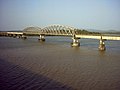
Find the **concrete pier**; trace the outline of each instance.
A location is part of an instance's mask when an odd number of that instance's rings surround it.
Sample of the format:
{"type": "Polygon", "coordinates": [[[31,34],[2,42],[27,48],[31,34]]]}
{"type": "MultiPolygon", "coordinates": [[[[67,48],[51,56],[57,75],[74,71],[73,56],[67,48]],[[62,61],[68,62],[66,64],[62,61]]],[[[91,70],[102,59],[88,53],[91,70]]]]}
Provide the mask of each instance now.
{"type": "Polygon", "coordinates": [[[73,41],[71,44],[72,47],[76,47],[80,46],[79,38],[77,38],[76,39],[75,34],[72,39],[73,41]]]}
{"type": "Polygon", "coordinates": [[[45,39],[44,35],[40,35],[38,40],[44,42],[45,40],[45,39]]]}
{"type": "Polygon", "coordinates": [[[106,50],[105,43],[106,40],[101,38],[103,37],[101,36],[99,47],[98,47],[100,51],[105,51],[106,50]]]}
{"type": "Polygon", "coordinates": [[[21,38],[23,36],[21,35],[17,35],[17,38],[21,38]]]}
{"type": "Polygon", "coordinates": [[[13,38],[16,38],[18,36],[15,34],[13,34],[13,38]]]}
{"type": "Polygon", "coordinates": [[[24,35],[22,35],[21,37],[22,39],[26,39],[28,38],[24,35]]]}

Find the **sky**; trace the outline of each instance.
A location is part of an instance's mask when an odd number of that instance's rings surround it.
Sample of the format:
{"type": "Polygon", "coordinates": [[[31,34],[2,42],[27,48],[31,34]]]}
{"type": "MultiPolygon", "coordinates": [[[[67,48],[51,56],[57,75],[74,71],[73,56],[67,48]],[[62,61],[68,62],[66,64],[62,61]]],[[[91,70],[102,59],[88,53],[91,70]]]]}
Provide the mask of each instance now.
{"type": "Polygon", "coordinates": [[[108,30],[116,30],[120,31],[120,0],[0,0],[0,31],[17,30],[22,30],[27,27],[31,26],[35,26],[43,28],[49,25],[56,24],[71,26],[82,29],[90,29],[103,30],[101,31],[108,30]]]}

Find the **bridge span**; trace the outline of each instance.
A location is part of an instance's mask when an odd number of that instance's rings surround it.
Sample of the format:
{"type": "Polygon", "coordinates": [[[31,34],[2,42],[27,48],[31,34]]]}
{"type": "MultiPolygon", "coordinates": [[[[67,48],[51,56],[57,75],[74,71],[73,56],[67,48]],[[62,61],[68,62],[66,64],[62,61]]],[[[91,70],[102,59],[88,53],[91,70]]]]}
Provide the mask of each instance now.
{"type": "MultiPolygon", "coordinates": [[[[84,38],[97,39],[101,39],[101,35],[97,36],[99,35],[96,36],[94,35],[75,35],[77,39],[78,38],[84,38]]],[[[102,39],[107,40],[120,40],[120,37],[116,36],[104,36],[103,34],[102,39]]]]}
{"type": "Polygon", "coordinates": [[[99,50],[103,51],[106,50],[105,43],[106,40],[120,40],[120,35],[119,37],[117,36],[105,36],[99,35],[101,36],[89,35],[75,35],[75,36],[74,40],[76,37],[76,41],[73,42],[76,42],[77,41],[78,43],[78,39],[83,38],[97,39],[101,40],[100,41],[99,48],[98,46],[99,50]]]}
{"type": "Polygon", "coordinates": [[[44,28],[34,27],[29,27],[25,28],[22,32],[7,32],[8,37],[10,35],[12,35],[14,37],[20,36],[18,37],[21,38],[26,39],[28,35],[35,35],[39,36],[38,40],[41,41],[45,41],[45,36],[67,36],[72,37],[72,41],[71,46],[75,47],[78,46],[76,47],[80,46],[80,41],[79,39],[83,38],[98,39],[100,41],[99,48],[98,46],[99,50],[103,51],[106,50],[105,43],[106,40],[120,40],[120,36],[112,36],[96,35],[84,35],[77,33],[79,32],[78,29],[77,29],[73,27],[66,26],[60,25],[51,25],[44,28]]]}
{"type": "Polygon", "coordinates": [[[6,36],[15,37],[13,38],[18,37],[18,38],[22,37],[23,33],[24,32],[8,32],[7,31],[6,36]]]}

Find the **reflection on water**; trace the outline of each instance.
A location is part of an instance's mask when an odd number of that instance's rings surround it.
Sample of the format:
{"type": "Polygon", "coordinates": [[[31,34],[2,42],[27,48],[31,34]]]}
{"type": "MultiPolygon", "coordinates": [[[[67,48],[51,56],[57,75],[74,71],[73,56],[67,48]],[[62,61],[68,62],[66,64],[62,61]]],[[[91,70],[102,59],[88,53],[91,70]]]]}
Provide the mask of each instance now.
{"type": "Polygon", "coordinates": [[[59,90],[64,89],[64,90],[68,89],[87,90],[119,90],[120,88],[120,57],[119,52],[120,54],[120,41],[106,41],[106,46],[107,50],[103,52],[99,51],[98,50],[99,41],[97,40],[85,39],[81,39],[80,42],[81,46],[77,48],[71,47],[70,45],[71,41],[72,41],[70,37],[46,37],[46,41],[43,43],[41,43],[37,41],[37,37],[31,38],[33,37],[30,37],[26,40],[17,39],[13,38],[0,37],[0,58],[2,59],[0,62],[1,67],[2,67],[0,76],[0,80],[4,80],[6,76],[7,77],[6,82],[10,82],[8,84],[4,84],[12,88],[23,89],[28,90],[32,88],[38,89],[39,90],[43,89],[44,90],[48,89],[54,90],[59,89],[59,90]],[[12,64],[12,67],[7,68],[6,66],[9,66],[9,64],[12,64]],[[21,69],[15,69],[15,65],[16,66],[21,69]],[[6,65],[1,65],[4,63],[6,65]],[[3,73],[4,71],[6,69],[5,73],[3,73]],[[5,76],[3,75],[2,74],[6,74],[5,76]],[[35,75],[35,79],[34,76],[31,75],[35,75]],[[28,71],[23,71],[26,70],[28,71]],[[27,73],[30,72],[32,73],[27,73]],[[39,77],[40,79],[37,78],[39,77]]]}
{"type": "Polygon", "coordinates": [[[21,67],[17,65],[13,65],[13,64],[0,59],[1,60],[0,63],[0,84],[1,82],[0,86],[0,90],[42,90],[40,89],[45,90],[73,90],[72,88],[68,87],[67,86],[60,83],[56,82],[53,80],[44,76],[40,75],[40,74],[38,75],[26,70],[21,67]]]}

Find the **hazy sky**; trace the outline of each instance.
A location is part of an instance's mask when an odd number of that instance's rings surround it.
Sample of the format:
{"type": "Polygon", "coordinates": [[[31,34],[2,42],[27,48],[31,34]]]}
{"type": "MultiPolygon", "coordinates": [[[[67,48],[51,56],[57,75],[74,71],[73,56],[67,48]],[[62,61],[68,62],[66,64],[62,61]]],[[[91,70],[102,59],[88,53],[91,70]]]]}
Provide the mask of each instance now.
{"type": "Polygon", "coordinates": [[[90,29],[107,30],[111,29],[118,30],[120,31],[120,0],[0,0],[0,30],[22,30],[27,27],[30,26],[35,26],[44,27],[48,25],[55,24],[59,24],[71,26],[78,28],[90,29]]]}

